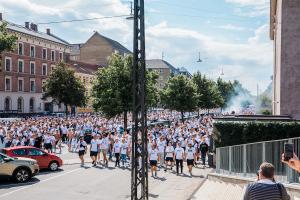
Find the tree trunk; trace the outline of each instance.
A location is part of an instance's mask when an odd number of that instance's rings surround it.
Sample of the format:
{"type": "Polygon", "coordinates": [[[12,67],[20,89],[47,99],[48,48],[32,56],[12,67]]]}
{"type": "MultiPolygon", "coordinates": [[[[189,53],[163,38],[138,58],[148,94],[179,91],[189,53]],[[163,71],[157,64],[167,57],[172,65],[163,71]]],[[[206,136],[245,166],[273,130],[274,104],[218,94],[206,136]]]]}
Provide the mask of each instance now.
{"type": "Polygon", "coordinates": [[[127,111],[124,111],[124,131],[128,130],[127,129],[127,111]]]}
{"type": "Polygon", "coordinates": [[[181,111],[181,117],[183,123],[184,121],[184,113],[185,112],[181,111]]]}
{"type": "Polygon", "coordinates": [[[200,110],[198,108],[198,120],[200,116],[200,110]]]}

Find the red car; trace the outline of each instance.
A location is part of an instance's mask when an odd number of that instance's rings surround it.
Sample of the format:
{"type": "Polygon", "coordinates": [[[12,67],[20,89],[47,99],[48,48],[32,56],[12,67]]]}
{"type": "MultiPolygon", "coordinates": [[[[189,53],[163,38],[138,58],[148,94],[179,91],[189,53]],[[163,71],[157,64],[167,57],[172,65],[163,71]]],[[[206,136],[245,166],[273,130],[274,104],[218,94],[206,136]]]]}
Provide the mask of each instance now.
{"type": "Polygon", "coordinates": [[[59,167],[61,167],[63,163],[61,159],[62,158],[60,158],[54,154],[48,153],[43,150],[34,147],[28,146],[18,146],[14,147],[6,148],[2,149],[3,153],[11,157],[21,157],[35,159],[38,163],[40,169],[48,169],[52,171],[56,171],[59,167]]]}

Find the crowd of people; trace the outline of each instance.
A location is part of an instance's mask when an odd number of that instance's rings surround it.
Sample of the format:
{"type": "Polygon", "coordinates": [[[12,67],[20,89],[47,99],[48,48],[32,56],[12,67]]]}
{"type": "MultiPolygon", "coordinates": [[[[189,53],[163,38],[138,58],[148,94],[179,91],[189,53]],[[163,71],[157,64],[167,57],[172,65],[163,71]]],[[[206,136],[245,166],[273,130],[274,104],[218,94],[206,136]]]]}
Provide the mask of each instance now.
{"type": "MultiPolygon", "coordinates": [[[[19,146],[31,146],[44,149],[50,153],[61,153],[62,144],[65,144],[70,152],[78,153],[82,166],[85,166],[85,154],[89,153],[92,160],[92,165],[96,166],[100,164],[107,166],[109,162],[114,162],[116,167],[130,167],[131,161],[131,128],[132,124],[131,115],[128,116],[128,129],[124,129],[123,118],[119,117],[111,119],[106,119],[98,115],[82,115],[65,118],[59,117],[39,117],[12,121],[0,122],[0,148],[19,146]]],[[[183,172],[183,163],[186,161],[189,173],[192,177],[192,167],[201,163],[204,167],[207,158],[207,154],[211,146],[212,124],[212,117],[209,115],[202,115],[199,117],[193,117],[186,119],[182,123],[180,113],[164,111],[157,111],[148,113],[148,120],[154,122],[147,128],[148,150],[149,165],[151,166],[152,177],[157,175],[157,168],[161,168],[165,171],[172,170],[175,165],[177,176],[183,172]]]]}

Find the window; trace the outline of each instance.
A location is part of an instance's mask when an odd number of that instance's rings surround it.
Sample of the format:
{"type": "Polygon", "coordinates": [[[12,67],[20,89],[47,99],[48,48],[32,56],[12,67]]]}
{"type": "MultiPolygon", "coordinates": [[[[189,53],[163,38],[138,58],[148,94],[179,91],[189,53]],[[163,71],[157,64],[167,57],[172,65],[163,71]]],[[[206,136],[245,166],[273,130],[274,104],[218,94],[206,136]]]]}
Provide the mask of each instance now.
{"type": "Polygon", "coordinates": [[[41,151],[37,149],[28,149],[28,156],[40,156],[44,155],[44,152],[41,151]]]}
{"type": "Polygon", "coordinates": [[[55,51],[53,50],[51,50],[51,61],[55,61],[55,51]]]}
{"type": "Polygon", "coordinates": [[[163,69],[159,69],[159,73],[162,74],[163,74],[164,70],[163,69]]]}
{"type": "Polygon", "coordinates": [[[29,105],[30,112],[34,112],[34,98],[30,98],[29,105]]]}
{"type": "Polygon", "coordinates": [[[18,72],[23,73],[24,71],[24,61],[22,60],[18,60],[18,72]]]}
{"type": "Polygon", "coordinates": [[[17,101],[17,106],[18,112],[23,112],[23,98],[21,97],[19,97],[17,101]]]}
{"type": "Polygon", "coordinates": [[[43,63],[45,64],[42,64],[42,75],[45,76],[47,75],[47,64],[43,63]]]}
{"type": "Polygon", "coordinates": [[[35,57],[35,46],[30,46],[30,57],[35,57]]]}
{"type": "Polygon", "coordinates": [[[45,48],[43,48],[42,53],[42,59],[46,60],[47,58],[47,49],[45,48]]]}
{"type": "Polygon", "coordinates": [[[63,53],[61,51],[59,54],[60,61],[63,61],[63,53]]]}
{"type": "Polygon", "coordinates": [[[19,43],[18,46],[18,53],[19,55],[23,55],[24,53],[23,43],[19,43]]]}
{"type": "Polygon", "coordinates": [[[5,71],[11,71],[12,67],[12,62],[11,58],[7,58],[6,56],[5,61],[5,71]]]}
{"type": "Polygon", "coordinates": [[[33,75],[35,74],[35,63],[34,62],[30,62],[30,74],[33,75]]]}
{"type": "Polygon", "coordinates": [[[11,77],[6,77],[5,80],[5,89],[6,91],[10,91],[11,89],[11,77]]]}
{"type": "Polygon", "coordinates": [[[35,92],[35,80],[30,80],[30,92],[35,92]]]}
{"type": "Polygon", "coordinates": [[[19,92],[23,91],[23,82],[24,84],[23,79],[18,79],[18,91],[21,91],[19,92]]]}
{"type": "Polygon", "coordinates": [[[11,101],[10,97],[6,97],[4,103],[5,104],[4,107],[5,111],[7,111],[11,110],[11,101]]]}
{"type": "Polygon", "coordinates": [[[26,154],[26,150],[24,149],[16,149],[18,150],[13,150],[13,154],[19,156],[25,156],[26,154]]]}

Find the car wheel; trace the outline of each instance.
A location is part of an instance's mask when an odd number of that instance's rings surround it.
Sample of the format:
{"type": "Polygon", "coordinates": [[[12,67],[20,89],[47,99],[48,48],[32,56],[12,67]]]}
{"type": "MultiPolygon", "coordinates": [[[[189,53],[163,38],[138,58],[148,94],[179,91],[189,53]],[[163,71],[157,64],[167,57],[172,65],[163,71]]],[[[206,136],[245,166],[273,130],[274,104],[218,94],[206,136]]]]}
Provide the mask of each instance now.
{"type": "Polygon", "coordinates": [[[28,169],[20,168],[22,169],[18,169],[14,174],[14,176],[13,176],[15,181],[19,183],[27,182],[31,177],[31,174],[28,169]]]}
{"type": "Polygon", "coordinates": [[[49,165],[49,169],[52,171],[57,171],[59,166],[57,162],[56,161],[52,161],[49,165]]]}

